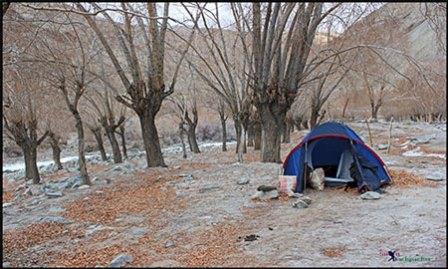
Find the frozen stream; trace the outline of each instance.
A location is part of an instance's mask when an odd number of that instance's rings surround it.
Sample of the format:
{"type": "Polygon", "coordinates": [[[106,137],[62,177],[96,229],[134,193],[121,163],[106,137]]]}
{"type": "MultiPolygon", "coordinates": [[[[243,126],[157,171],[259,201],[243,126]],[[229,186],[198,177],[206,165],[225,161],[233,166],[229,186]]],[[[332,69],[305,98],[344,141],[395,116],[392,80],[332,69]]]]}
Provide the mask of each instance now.
{"type": "MultiPolygon", "coordinates": [[[[11,173],[26,169],[23,161],[19,161],[21,162],[9,163],[10,164],[4,163],[3,166],[3,173],[11,173]]],[[[181,152],[182,148],[180,144],[176,144],[161,150],[165,154],[169,154],[181,152]]],[[[205,150],[214,148],[221,147],[222,143],[220,142],[209,142],[205,143],[200,143],[200,149],[205,150]]],[[[36,162],[40,170],[41,169],[54,164],[54,160],[44,160],[36,162]]],[[[69,162],[78,160],[78,156],[68,156],[60,159],[62,164],[69,162]]],[[[87,154],[85,158],[89,161],[95,158],[99,158],[99,152],[94,154],[87,154]]],[[[135,152],[130,151],[128,155],[143,155],[145,151],[133,151],[135,152]]],[[[226,144],[231,145],[236,144],[236,141],[231,141],[226,144]]]]}

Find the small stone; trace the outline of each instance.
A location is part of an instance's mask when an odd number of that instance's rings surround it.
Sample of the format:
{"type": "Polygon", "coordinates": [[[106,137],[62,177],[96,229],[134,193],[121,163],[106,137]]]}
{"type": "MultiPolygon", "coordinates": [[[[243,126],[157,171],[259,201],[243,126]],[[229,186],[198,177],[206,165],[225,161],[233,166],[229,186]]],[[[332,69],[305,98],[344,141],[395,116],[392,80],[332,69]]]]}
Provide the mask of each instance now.
{"type": "Polygon", "coordinates": [[[3,203],[2,207],[5,208],[12,205],[14,203],[8,202],[10,203],[3,203]]]}
{"type": "Polygon", "coordinates": [[[175,247],[176,245],[172,240],[168,240],[167,242],[166,240],[165,247],[166,248],[175,247]]]}
{"type": "Polygon", "coordinates": [[[266,192],[262,191],[258,191],[250,198],[253,200],[265,200],[276,199],[280,196],[279,195],[277,190],[273,190],[271,191],[266,192]]]}
{"type": "Polygon", "coordinates": [[[378,144],[377,147],[378,150],[384,150],[388,148],[388,144],[378,144]]]}
{"type": "Polygon", "coordinates": [[[427,175],[426,174],[426,178],[427,180],[436,181],[441,181],[445,179],[445,175],[441,173],[435,172],[431,173],[427,175]]]}
{"type": "Polygon", "coordinates": [[[298,201],[294,202],[292,206],[295,208],[308,208],[309,204],[303,200],[296,200],[298,201]]]}
{"type": "Polygon", "coordinates": [[[322,191],[324,188],[325,174],[323,169],[321,168],[316,168],[312,173],[310,182],[311,187],[316,190],[322,191]]]}
{"type": "Polygon", "coordinates": [[[3,268],[8,267],[10,267],[11,266],[9,262],[3,262],[2,265],[3,268]]]}
{"type": "Polygon", "coordinates": [[[79,190],[86,189],[90,188],[90,186],[88,185],[82,185],[78,188],[79,190]]]}
{"type": "Polygon", "coordinates": [[[361,199],[368,200],[376,200],[381,198],[381,194],[380,194],[377,192],[372,191],[368,191],[366,192],[361,195],[360,194],[361,199]]]}
{"type": "Polygon", "coordinates": [[[272,186],[270,186],[262,185],[258,187],[257,190],[258,191],[269,192],[277,189],[276,187],[272,186]]]}
{"type": "Polygon", "coordinates": [[[304,194],[300,193],[289,192],[288,195],[290,198],[299,198],[304,196],[302,195],[304,194]]]}
{"type": "Polygon", "coordinates": [[[42,194],[43,190],[42,191],[42,186],[38,185],[32,185],[30,186],[25,190],[24,195],[37,196],[41,194],[42,194]]]}
{"type": "Polygon", "coordinates": [[[40,218],[40,222],[53,222],[65,224],[67,223],[71,223],[71,222],[64,218],[60,216],[45,216],[40,218]]]}
{"type": "Polygon", "coordinates": [[[247,178],[240,178],[237,182],[238,185],[243,185],[248,184],[250,180],[247,178]]]}
{"type": "Polygon", "coordinates": [[[54,207],[50,207],[48,210],[48,212],[55,213],[59,213],[64,211],[65,210],[61,207],[57,206],[52,206],[54,207]]]}
{"type": "Polygon", "coordinates": [[[310,205],[312,201],[311,198],[308,197],[308,196],[304,196],[299,199],[303,201],[307,204],[310,205]]]}
{"type": "Polygon", "coordinates": [[[117,255],[111,262],[109,266],[114,268],[123,267],[127,264],[133,261],[133,257],[131,255],[124,253],[120,253],[122,254],[117,255]]]}
{"type": "Polygon", "coordinates": [[[55,198],[62,197],[63,195],[63,193],[59,191],[55,191],[57,192],[45,192],[45,195],[49,197],[50,198],[55,198]]]}
{"type": "Polygon", "coordinates": [[[101,230],[105,228],[102,225],[98,224],[93,224],[95,225],[91,225],[87,228],[86,233],[86,235],[89,236],[96,232],[101,230]]]}

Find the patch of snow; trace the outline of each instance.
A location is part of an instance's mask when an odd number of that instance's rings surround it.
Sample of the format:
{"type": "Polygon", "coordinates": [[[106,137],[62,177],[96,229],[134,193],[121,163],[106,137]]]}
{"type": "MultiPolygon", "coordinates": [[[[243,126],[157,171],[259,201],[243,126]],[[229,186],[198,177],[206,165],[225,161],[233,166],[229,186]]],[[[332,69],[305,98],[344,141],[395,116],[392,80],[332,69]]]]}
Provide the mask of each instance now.
{"type": "Polygon", "coordinates": [[[402,155],[408,157],[435,157],[439,158],[446,159],[446,154],[445,154],[425,153],[420,150],[420,147],[418,147],[414,149],[409,151],[404,152],[402,155]]]}

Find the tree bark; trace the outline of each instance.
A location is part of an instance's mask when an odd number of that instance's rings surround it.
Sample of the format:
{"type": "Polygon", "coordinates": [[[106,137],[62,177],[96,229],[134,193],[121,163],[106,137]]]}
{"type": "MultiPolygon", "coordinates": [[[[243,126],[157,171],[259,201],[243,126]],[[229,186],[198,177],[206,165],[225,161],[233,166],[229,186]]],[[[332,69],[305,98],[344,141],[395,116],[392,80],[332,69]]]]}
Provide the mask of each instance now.
{"type": "Polygon", "coordinates": [[[249,126],[247,132],[247,146],[249,147],[253,147],[254,145],[254,141],[255,135],[254,131],[253,124],[249,124],[249,126]]]}
{"type": "Polygon", "coordinates": [[[184,136],[184,129],[182,121],[180,124],[179,122],[179,133],[182,147],[183,157],[185,159],[187,158],[186,145],[185,147],[184,136]]]}
{"type": "Polygon", "coordinates": [[[127,154],[126,142],[125,135],[125,128],[123,124],[121,124],[119,128],[120,130],[119,134],[121,138],[122,145],[122,149],[124,158],[127,158],[128,157],[127,154]]]}
{"type": "Polygon", "coordinates": [[[57,166],[57,170],[59,170],[63,169],[60,158],[61,150],[59,144],[59,137],[55,134],[52,132],[50,132],[49,135],[50,140],[50,144],[52,148],[52,152],[53,160],[56,166],[57,166]]]}
{"type": "Polygon", "coordinates": [[[381,106],[378,102],[377,104],[371,103],[371,115],[372,119],[378,120],[377,119],[378,112],[381,106]]]}
{"type": "Polygon", "coordinates": [[[290,143],[291,124],[289,122],[285,122],[283,132],[283,138],[282,143],[290,143]]]}
{"type": "Polygon", "coordinates": [[[284,121],[285,115],[286,117],[286,112],[284,113],[279,112],[275,114],[271,111],[276,110],[280,110],[280,107],[273,107],[277,105],[273,104],[270,109],[269,105],[263,104],[261,107],[260,111],[262,130],[262,143],[261,147],[262,155],[262,162],[272,162],[281,163],[280,154],[281,131],[278,131],[283,129],[284,121]]]}
{"type": "Polygon", "coordinates": [[[148,167],[158,167],[156,166],[166,167],[166,164],[164,162],[159,141],[157,130],[155,123],[155,119],[148,113],[142,113],[144,114],[139,114],[139,118],[141,126],[142,134],[146,155],[147,163],[148,167]]]}
{"type": "Polygon", "coordinates": [[[113,128],[107,127],[105,128],[106,134],[107,136],[112,148],[114,163],[121,163],[123,162],[121,153],[118,142],[115,135],[113,128]]]}
{"type": "Polygon", "coordinates": [[[99,149],[101,155],[102,161],[107,161],[107,156],[105,150],[103,141],[102,137],[101,128],[98,128],[94,130],[91,130],[92,132],[93,133],[98,145],[98,149],[99,149]]]}
{"type": "Polygon", "coordinates": [[[222,151],[227,151],[227,145],[226,147],[227,138],[227,134],[226,121],[225,117],[220,116],[221,123],[222,127],[222,151]]]}
{"type": "Polygon", "coordinates": [[[90,179],[88,175],[86,162],[85,155],[85,142],[83,126],[82,120],[78,111],[72,111],[76,121],[76,127],[78,138],[78,151],[79,165],[80,173],[83,185],[91,185],[91,183],[90,179]]]}
{"type": "Polygon", "coordinates": [[[33,184],[39,184],[40,182],[40,177],[37,165],[37,146],[30,145],[26,144],[23,144],[22,149],[24,155],[25,161],[25,166],[26,178],[28,179],[32,179],[33,184]]]}
{"type": "Polygon", "coordinates": [[[190,150],[194,153],[200,153],[200,151],[198,145],[195,131],[196,127],[196,125],[189,125],[188,131],[187,132],[188,140],[190,148],[190,150]]]}
{"type": "Polygon", "coordinates": [[[309,121],[309,125],[310,129],[312,129],[316,126],[319,116],[319,112],[320,108],[318,107],[314,107],[314,105],[311,109],[310,117],[309,121]]]}
{"type": "Polygon", "coordinates": [[[347,98],[346,97],[342,112],[342,118],[345,118],[346,110],[348,106],[349,100],[351,99],[347,98]]]}
{"type": "Polygon", "coordinates": [[[240,145],[242,141],[242,127],[240,121],[234,117],[234,123],[236,135],[237,144],[236,147],[236,153],[238,153],[241,146],[240,145]]]}
{"type": "Polygon", "coordinates": [[[254,150],[261,150],[261,141],[262,135],[261,124],[257,122],[257,123],[254,124],[254,150]]]}
{"type": "Polygon", "coordinates": [[[242,143],[243,143],[242,146],[243,154],[246,154],[247,152],[246,135],[247,137],[246,133],[247,135],[247,129],[243,124],[243,126],[242,130],[243,128],[242,143]]]}

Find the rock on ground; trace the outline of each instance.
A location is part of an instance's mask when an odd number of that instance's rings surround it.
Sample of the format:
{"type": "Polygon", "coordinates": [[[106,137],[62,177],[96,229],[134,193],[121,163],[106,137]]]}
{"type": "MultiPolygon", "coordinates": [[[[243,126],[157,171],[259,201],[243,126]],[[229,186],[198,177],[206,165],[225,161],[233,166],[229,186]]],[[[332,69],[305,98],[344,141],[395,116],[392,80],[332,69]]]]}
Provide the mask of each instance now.
{"type": "Polygon", "coordinates": [[[371,191],[367,191],[369,192],[366,192],[361,195],[360,194],[361,199],[368,200],[376,200],[381,198],[381,195],[377,192],[371,191]]]}
{"type": "Polygon", "coordinates": [[[275,190],[267,191],[268,192],[262,191],[257,191],[252,197],[253,200],[264,200],[277,199],[279,196],[278,192],[275,188],[275,190]]]}
{"type": "Polygon", "coordinates": [[[109,266],[110,267],[116,268],[125,266],[126,264],[131,262],[133,261],[133,257],[131,255],[124,253],[120,253],[122,254],[117,255],[111,262],[109,266]]]}
{"type": "Polygon", "coordinates": [[[317,168],[319,169],[315,169],[312,173],[311,180],[310,179],[311,187],[314,189],[321,191],[324,189],[324,183],[325,177],[324,170],[321,168],[317,168]]]}
{"type": "Polygon", "coordinates": [[[237,182],[238,185],[243,185],[248,184],[250,180],[247,178],[240,178],[237,182]]]}

